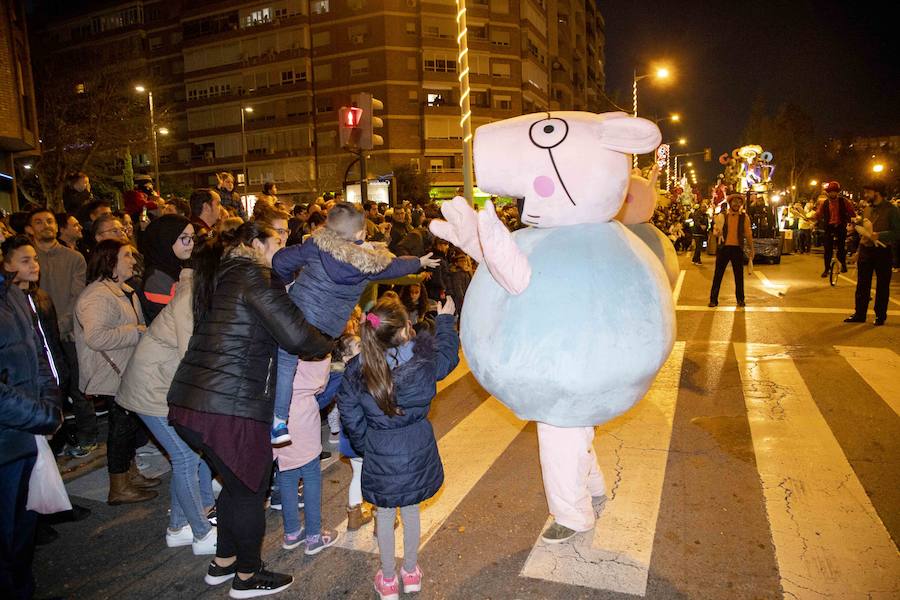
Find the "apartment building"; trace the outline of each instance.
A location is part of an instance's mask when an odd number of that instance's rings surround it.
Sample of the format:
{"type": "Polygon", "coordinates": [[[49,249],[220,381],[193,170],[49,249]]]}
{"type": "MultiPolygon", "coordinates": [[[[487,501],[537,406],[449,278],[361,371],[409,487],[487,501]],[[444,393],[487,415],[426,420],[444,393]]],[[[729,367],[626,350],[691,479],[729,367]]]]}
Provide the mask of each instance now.
{"type": "Polygon", "coordinates": [[[16,180],[15,159],[30,154],[36,153],[39,143],[30,55],[25,19],[24,2],[20,0],[0,0],[0,78],[0,208],[10,211],[18,209],[16,180]]]}
{"type": "MultiPolygon", "coordinates": [[[[245,163],[251,193],[265,181],[277,181],[280,193],[305,198],[341,188],[345,179],[356,179],[358,171],[348,172],[354,157],[337,145],[337,108],[349,104],[352,93],[366,91],[383,101],[384,145],[369,152],[368,169],[371,178],[390,173],[395,165],[409,164],[432,173],[436,185],[452,188],[462,183],[456,11],[454,0],[192,0],[114,2],[103,0],[83,3],[98,10],[91,13],[44,23],[41,37],[57,41],[46,50],[51,54],[72,52],[72,32],[80,32],[78,44],[100,44],[123,35],[142,44],[144,65],[135,69],[135,80],[145,79],[154,90],[169,136],[159,138],[163,187],[168,179],[208,186],[217,171],[241,172],[245,163]]],[[[540,110],[590,110],[598,108],[603,86],[603,20],[592,0],[471,0],[467,9],[473,125],[540,110]]]]}

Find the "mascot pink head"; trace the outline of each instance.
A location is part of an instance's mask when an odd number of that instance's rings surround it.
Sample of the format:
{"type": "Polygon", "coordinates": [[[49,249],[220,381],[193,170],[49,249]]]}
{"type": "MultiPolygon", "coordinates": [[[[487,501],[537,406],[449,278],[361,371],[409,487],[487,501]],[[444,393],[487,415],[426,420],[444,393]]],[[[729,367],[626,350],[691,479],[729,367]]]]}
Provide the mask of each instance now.
{"type": "Polygon", "coordinates": [[[622,113],[558,112],[526,115],[478,127],[474,142],[475,170],[479,187],[492,193],[525,199],[521,219],[523,223],[542,228],[589,223],[599,223],[611,221],[620,210],[630,183],[629,153],[650,153],[661,141],[660,131],[652,122],[622,113]]]}

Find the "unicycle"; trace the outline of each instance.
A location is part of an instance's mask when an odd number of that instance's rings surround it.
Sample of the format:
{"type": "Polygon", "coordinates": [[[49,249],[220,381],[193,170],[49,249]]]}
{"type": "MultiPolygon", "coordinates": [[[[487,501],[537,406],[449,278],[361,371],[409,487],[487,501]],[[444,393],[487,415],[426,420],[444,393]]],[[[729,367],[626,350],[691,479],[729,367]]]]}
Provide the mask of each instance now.
{"type": "Polygon", "coordinates": [[[833,288],[836,284],[838,280],[841,271],[841,264],[837,257],[838,256],[833,257],[830,265],[829,276],[829,283],[833,288]]]}

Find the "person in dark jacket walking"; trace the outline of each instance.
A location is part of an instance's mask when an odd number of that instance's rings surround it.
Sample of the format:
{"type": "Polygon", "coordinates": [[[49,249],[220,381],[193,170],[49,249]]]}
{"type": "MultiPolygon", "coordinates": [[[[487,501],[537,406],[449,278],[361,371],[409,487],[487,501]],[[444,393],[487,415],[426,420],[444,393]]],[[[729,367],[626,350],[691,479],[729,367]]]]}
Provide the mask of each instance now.
{"type": "Polygon", "coordinates": [[[354,451],[363,456],[362,485],[363,498],[376,506],[376,531],[382,567],[375,576],[374,586],[381,598],[397,598],[399,591],[399,582],[395,571],[394,520],[398,506],[404,526],[404,563],[400,571],[405,593],[421,591],[422,572],[417,563],[420,529],[418,504],[435,495],[443,483],[443,470],[433,430],[427,418],[438,382],[449,374],[459,362],[459,339],[455,330],[454,303],[449,296],[438,312],[435,335],[424,334],[415,336],[408,314],[399,300],[385,296],[366,316],[361,327],[362,352],[348,364],[337,400],[343,427],[354,451]]]}
{"type": "Polygon", "coordinates": [[[0,355],[3,359],[0,375],[0,598],[32,598],[34,590],[32,567],[36,518],[36,513],[26,509],[30,476],[36,461],[37,451],[35,435],[51,434],[58,429],[62,421],[58,387],[43,349],[43,343],[35,326],[28,300],[24,293],[0,273],[0,355]]]}
{"type": "Polygon", "coordinates": [[[205,457],[224,482],[217,504],[218,525],[216,558],[209,564],[205,581],[214,586],[233,579],[231,596],[237,598],[267,595],[286,589],[293,581],[292,576],[265,571],[259,558],[265,529],[264,503],[272,461],[269,431],[274,409],[273,401],[276,350],[279,346],[307,360],[320,359],[330,353],[333,344],[309,324],[281,286],[271,285],[271,258],[282,244],[276,232],[248,222],[234,231],[224,232],[194,255],[193,299],[194,332],[168,392],[169,418],[180,437],[205,457]]]}
{"type": "Polygon", "coordinates": [[[701,253],[704,242],[707,238],[709,226],[709,217],[707,213],[707,201],[702,199],[700,203],[691,214],[692,225],[691,229],[694,245],[694,251],[692,259],[692,264],[697,265],[701,265],[701,253]]]}

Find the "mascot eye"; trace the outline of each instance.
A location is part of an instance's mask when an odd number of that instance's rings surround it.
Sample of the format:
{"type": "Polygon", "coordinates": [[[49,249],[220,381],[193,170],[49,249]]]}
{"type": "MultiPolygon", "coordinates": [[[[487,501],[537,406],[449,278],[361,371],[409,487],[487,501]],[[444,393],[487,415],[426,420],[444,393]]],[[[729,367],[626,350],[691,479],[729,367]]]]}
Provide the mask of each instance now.
{"type": "Polygon", "coordinates": [[[544,119],[534,123],[529,130],[530,139],[535,145],[541,148],[550,149],[556,147],[564,141],[568,132],[568,125],[564,120],[556,118],[544,119]]]}

